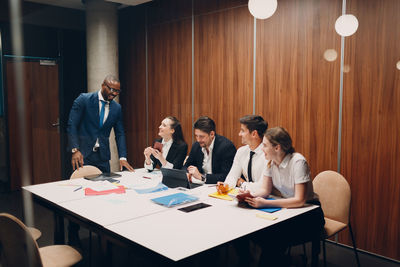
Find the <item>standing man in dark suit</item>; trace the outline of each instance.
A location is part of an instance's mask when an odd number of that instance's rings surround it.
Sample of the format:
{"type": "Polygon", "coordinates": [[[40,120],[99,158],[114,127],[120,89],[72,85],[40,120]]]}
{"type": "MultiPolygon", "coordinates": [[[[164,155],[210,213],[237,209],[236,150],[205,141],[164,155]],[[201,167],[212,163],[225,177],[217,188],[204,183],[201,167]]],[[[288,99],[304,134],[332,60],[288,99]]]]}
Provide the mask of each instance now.
{"type": "Polygon", "coordinates": [[[93,93],[83,93],[75,100],[71,109],[67,129],[69,141],[69,149],[72,153],[71,163],[74,170],[85,165],[92,165],[97,167],[103,172],[110,172],[110,166],[109,161],[111,157],[110,153],[109,140],[111,129],[114,128],[115,136],[119,155],[120,171],[124,167],[130,171],[134,170],[127,161],[127,157],[125,136],[122,119],[121,105],[112,100],[120,94],[120,82],[114,75],[107,75],[103,81],[101,90],[93,93]]]}
{"type": "Polygon", "coordinates": [[[217,135],[216,132],[215,122],[209,117],[201,117],[194,123],[194,133],[197,142],[194,143],[188,158],[184,166],[188,169],[188,180],[192,183],[195,178],[203,183],[215,184],[219,181],[224,181],[231,167],[236,152],[236,148],[230,140],[223,136],[217,135]]]}

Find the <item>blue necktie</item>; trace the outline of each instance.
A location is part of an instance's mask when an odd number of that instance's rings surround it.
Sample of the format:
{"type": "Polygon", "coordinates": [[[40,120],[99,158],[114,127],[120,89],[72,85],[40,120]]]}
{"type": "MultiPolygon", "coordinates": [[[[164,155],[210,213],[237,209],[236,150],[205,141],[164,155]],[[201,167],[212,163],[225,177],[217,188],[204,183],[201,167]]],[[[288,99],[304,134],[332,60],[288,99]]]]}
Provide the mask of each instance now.
{"type": "Polygon", "coordinates": [[[100,100],[102,105],[101,108],[100,115],[100,119],[99,124],[100,128],[102,127],[104,118],[105,110],[105,106],[106,102],[102,100],[100,100]]]}

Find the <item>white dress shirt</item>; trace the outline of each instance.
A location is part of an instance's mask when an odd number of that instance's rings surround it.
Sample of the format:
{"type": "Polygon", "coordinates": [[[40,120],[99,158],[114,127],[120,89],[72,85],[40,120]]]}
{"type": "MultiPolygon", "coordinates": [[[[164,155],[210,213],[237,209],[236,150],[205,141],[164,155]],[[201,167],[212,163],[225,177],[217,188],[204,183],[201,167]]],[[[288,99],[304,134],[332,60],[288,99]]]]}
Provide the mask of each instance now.
{"type": "Polygon", "coordinates": [[[212,153],[214,145],[215,140],[215,136],[214,138],[210,145],[208,149],[208,154],[206,148],[202,147],[202,151],[204,155],[203,162],[202,166],[204,174],[212,174],[212,153]]]}
{"type": "MultiPolygon", "coordinates": [[[[110,106],[110,102],[104,99],[101,93],[101,90],[98,91],[99,105],[99,114],[100,116],[102,105],[102,101],[106,102],[105,103],[105,109],[103,121],[103,126],[106,121],[109,114],[110,106]]],[[[98,137],[94,146],[94,149],[100,147],[99,142],[98,137]]],[[[124,157],[120,157],[120,160],[128,160],[124,157]]]]}
{"type": "MultiPolygon", "coordinates": [[[[166,142],[163,138],[162,141],[162,154],[165,160],[171,147],[173,142],[173,141],[172,137],[170,140],[166,142]]],[[[144,164],[145,169],[149,170],[153,170],[153,162],[150,158],[151,162],[151,164],[149,165],[146,164],[146,160],[144,164]]],[[[165,168],[172,169],[173,169],[174,165],[171,163],[167,161],[166,165],[161,167],[165,168]]]]}
{"type": "Polygon", "coordinates": [[[262,149],[263,144],[261,142],[254,151],[255,153],[252,158],[252,178],[253,182],[249,182],[248,173],[248,165],[250,158],[250,149],[249,145],[241,146],[237,151],[231,168],[225,180],[225,183],[229,184],[230,188],[236,187],[237,182],[242,174],[245,178],[246,182],[242,183],[241,188],[245,190],[249,190],[252,191],[255,182],[259,181],[262,178],[264,170],[267,166],[267,161],[263,152],[262,149]]]}
{"type": "Polygon", "coordinates": [[[304,156],[299,153],[287,154],[279,166],[272,162],[271,161],[271,166],[266,168],[264,172],[264,179],[269,179],[271,176],[274,187],[280,191],[283,197],[288,198],[294,197],[295,193],[295,185],[297,184],[306,183],[307,189],[307,193],[306,200],[312,200],[314,197],[312,182],[310,176],[310,172],[309,167],[304,156]]]}
{"type": "MultiPolygon", "coordinates": [[[[207,149],[203,147],[201,148],[204,155],[202,166],[203,172],[203,174],[212,174],[212,156],[213,146],[214,148],[215,136],[214,138],[210,145],[208,149],[209,152],[207,154],[207,149]]],[[[198,184],[203,184],[207,181],[199,179],[198,179],[192,176],[192,182],[198,184]]]]}

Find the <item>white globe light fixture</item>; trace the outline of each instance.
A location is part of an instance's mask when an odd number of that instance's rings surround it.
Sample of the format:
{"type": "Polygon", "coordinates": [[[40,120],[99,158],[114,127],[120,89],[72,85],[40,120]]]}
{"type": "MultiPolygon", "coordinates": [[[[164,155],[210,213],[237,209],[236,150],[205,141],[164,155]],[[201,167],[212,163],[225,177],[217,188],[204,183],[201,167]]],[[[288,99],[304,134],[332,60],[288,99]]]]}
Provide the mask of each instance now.
{"type": "Polygon", "coordinates": [[[336,60],[337,58],[337,53],[335,49],[327,49],[326,51],[325,49],[324,56],[323,54],[324,59],[330,62],[332,62],[336,60]]]}
{"type": "Polygon", "coordinates": [[[356,32],[358,28],[359,24],[358,20],[357,19],[354,15],[348,14],[344,14],[346,15],[342,15],[336,20],[335,25],[335,29],[338,34],[344,37],[350,36],[356,32]]]}
{"type": "Polygon", "coordinates": [[[277,0],[249,0],[248,5],[248,6],[250,12],[255,18],[260,19],[266,19],[272,16],[275,12],[277,8],[277,0]]]}
{"type": "Polygon", "coordinates": [[[400,69],[400,61],[398,61],[396,65],[396,67],[399,71],[400,69]]]}

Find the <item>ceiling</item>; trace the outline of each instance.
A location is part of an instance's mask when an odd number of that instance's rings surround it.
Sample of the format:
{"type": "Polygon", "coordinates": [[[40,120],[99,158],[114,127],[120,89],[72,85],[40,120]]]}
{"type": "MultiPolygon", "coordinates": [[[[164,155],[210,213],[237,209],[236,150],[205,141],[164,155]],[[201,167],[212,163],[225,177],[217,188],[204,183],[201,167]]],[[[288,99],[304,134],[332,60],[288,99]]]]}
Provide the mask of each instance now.
{"type": "MultiPolygon", "coordinates": [[[[68,8],[83,10],[85,9],[85,7],[82,0],[24,0],[28,2],[33,2],[43,4],[57,6],[61,7],[68,8]]],[[[128,6],[133,6],[152,1],[153,0],[104,0],[104,1],[117,3],[121,4],[120,8],[122,8],[128,6]]]]}

